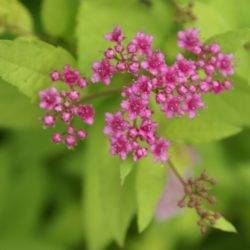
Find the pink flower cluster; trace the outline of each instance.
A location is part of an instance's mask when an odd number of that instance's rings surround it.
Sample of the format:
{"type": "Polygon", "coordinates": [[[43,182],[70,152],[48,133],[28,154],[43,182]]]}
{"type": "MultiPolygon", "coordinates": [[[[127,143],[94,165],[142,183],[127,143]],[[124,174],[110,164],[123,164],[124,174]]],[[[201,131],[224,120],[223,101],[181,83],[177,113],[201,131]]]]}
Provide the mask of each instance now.
{"type": "Polygon", "coordinates": [[[153,121],[152,117],[153,111],[150,105],[152,97],[166,116],[168,118],[187,115],[191,118],[195,117],[198,109],[204,109],[204,104],[202,99],[202,95],[210,92],[217,94],[225,90],[230,89],[232,85],[228,77],[234,73],[232,61],[234,57],[230,54],[226,54],[222,53],[219,44],[203,44],[200,39],[198,30],[194,29],[188,29],[178,33],[178,45],[187,52],[192,54],[192,59],[187,58],[181,53],[177,55],[175,62],[171,65],[166,64],[165,55],[159,50],[152,50],[153,37],[144,33],[140,32],[127,44],[123,46],[123,41],[126,37],[118,26],[113,31],[105,35],[106,40],[113,42],[114,46],[108,48],[104,53],[104,58],[99,62],[93,63],[93,69],[92,82],[102,82],[108,86],[113,75],[118,72],[124,72],[132,74],[133,79],[130,85],[125,87],[122,93],[123,99],[121,103],[121,111],[114,114],[107,113],[105,118],[106,122],[104,133],[109,136],[111,147],[111,154],[118,155],[124,160],[130,153],[135,161],[145,157],[150,150],[156,161],[167,162],[167,150],[170,143],[157,135],[157,123],[153,121]]]}
{"type": "Polygon", "coordinates": [[[67,86],[68,90],[59,90],[55,87],[51,87],[51,88],[40,91],[39,95],[40,99],[40,108],[47,110],[43,118],[43,124],[45,128],[49,128],[54,127],[57,121],[61,121],[66,125],[66,129],[63,133],[55,132],[52,136],[52,141],[57,144],[60,143],[65,143],[68,148],[74,148],[77,144],[78,140],[82,140],[87,136],[87,132],[83,128],[77,129],[74,124],[74,118],[77,117],[81,119],[85,124],[93,124],[95,112],[92,105],[86,104],[82,104],[80,101],[81,98],[79,90],[87,87],[87,82],[85,78],[80,76],[80,73],[76,70],[72,69],[68,64],[64,68],[63,72],[55,71],[51,73],[51,80],[54,82],[63,82],[67,86]]]}

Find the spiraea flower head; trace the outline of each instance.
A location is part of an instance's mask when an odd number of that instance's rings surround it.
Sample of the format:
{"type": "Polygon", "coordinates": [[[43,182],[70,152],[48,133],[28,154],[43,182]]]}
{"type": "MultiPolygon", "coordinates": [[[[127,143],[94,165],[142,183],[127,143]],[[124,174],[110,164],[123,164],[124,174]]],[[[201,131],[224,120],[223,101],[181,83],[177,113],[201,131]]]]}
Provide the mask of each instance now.
{"type": "MultiPolygon", "coordinates": [[[[199,110],[204,109],[203,95],[210,93],[219,94],[232,88],[230,77],[234,72],[232,54],[225,54],[217,43],[206,44],[202,43],[197,29],[190,28],[178,33],[178,44],[181,49],[192,54],[192,58],[183,53],[178,54],[175,61],[169,66],[166,62],[165,54],[158,50],[153,49],[153,36],[140,31],[125,45],[125,36],[120,27],[116,26],[111,32],[106,34],[105,39],[113,43],[103,53],[103,58],[93,63],[91,81],[95,83],[99,82],[109,86],[112,78],[117,73],[128,73],[132,78],[128,84],[125,83],[121,91],[122,100],[120,106],[120,110],[112,114],[108,112],[105,116],[105,124],[104,133],[108,136],[111,146],[110,151],[113,155],[117,155],[123,160],[130,156],[137,161],[151,153],[154,159],[163,163],[167,162],[170,143],[167,139],[159,137],[157,129],[159,125],[154,119],[155,109],[158,105],[160,111],[164,113],[167,119],[171,119],[175,117],[187,116],[192,119],[198,114],[199,110]]],[[[40,107],[46,110],[43,122],[45,128],[55,127],[58,121],[62,121],[66,126],[66,133],[57,132],[53,134],[52,139],[54,143],[64,143],[70,148],[75,147],[80,139],[86,138],[87,132],[82,128],[75,129],[74,122],[77,116],[84,124],[90,125],[94,123],[95,110],[91,104],[81,103],[80,89],[88,87],[88,80],[80,75],[79,71],[66,65],[62,71],[54,71],[50,74],[52,82],[62,81],[68,86],[68,90],[59,90],[54,86],[48,89],[40,91],[40,107]]]]}
{"type": "Polygon", "coordinates": [[[150,151],[156,161],[166,162],[168,158],[169,141],[160,137],[157,133],[158,123],[153,120],[154,109],[152,107],[152,100],[155,100],[156,104],[165,115],[169,119],[176,117],[187,116],[192,119],[197,115],[198,111],[206,107],[201,97],[207,93],[214,93],[218,94],[232,87],[231,80],[227,77],[233,74],[233,56],[229,54],[223,54],[219,45],[214,43],[210,44],[203,44],[199,36],[199,30],[191,28],[178,33],[178,43],[179,47],[193,54],[192,58],[185,57],[184,54],[179,53],[176,57],[175,62],[171,65],[167,65],[165,55],[159,50],[154,51],[152,45],[153,37],[142,32],[138,32],[132,40],[123,45],[124,36],[120,28],[115,28],[114,31],[106,36],[111,41],[116,43],[115,47],[107,49],[103,59],[108,61],[109,65],[116,67],[116,72],[127,73],[131,74],[133,80],[123,88],[122,95],[123,99],[120,106],[121,110],[114,114],[107,113],[105,117],[106,124],[104,132],[109,138],[111,143],[111,151],[113,155],[117,154],[123,159],[130,155],[136,161],[146,156],[150,151]],[[123,39],[112,38],[112,34],[119,34],[123,39]],[[119,148],[118,145],[124,145],[119,148]]]}

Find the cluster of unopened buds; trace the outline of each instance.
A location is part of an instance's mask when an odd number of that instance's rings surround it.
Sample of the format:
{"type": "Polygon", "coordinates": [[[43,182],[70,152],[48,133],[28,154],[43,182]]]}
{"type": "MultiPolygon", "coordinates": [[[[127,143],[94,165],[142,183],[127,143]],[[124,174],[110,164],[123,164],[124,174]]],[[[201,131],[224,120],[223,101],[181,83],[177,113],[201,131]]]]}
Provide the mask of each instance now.
{"type": "Polygon", "coordinates": [[[199,177],[195,179],[188,179],[184,184],[184,196],[181,201],[180,200],[178,204],[180,208],[186,207],[193,208],[197,211],[196,212],[199,217],[199,219],[197,223],[200,228],[201,233],[204,234],[206,231],[206,227],[209,225],[214,225],[219,218],[221,217],[220,213],[204,209],[202,206],[205,202],[209,204],[213,204],[217,201],[216,200],[214,196],[209,194],[209,191],[212,186],[216,185],[216,184],[215,180],[208,176],[204,170],[199,177]]]}
{"type": "Polygon", "coordinates": [[[229,54],[222,54],[219,44],[203,44],[199,38],[199,31],[193,28],[178,32],[178,45],[186,52],[192,55],[192,59],[188,59],[181,53],[177,55],[175,62],[171,65],[167,65],[165,55],[159,50],[152,50],[153,36],[140,32],[128,43],[124,45],[125,36],[118,25],[112,32],[105,35],[105,39],[114,44],[104,51],[104,57],[99,61],[93,63],[93,73],[91,79],[82,78],[78,71],[72,69],[67,65],[62,73],[52,72],[51,77],[52,81],[63,81],[68,87],[69,91],[59,90],[54,87],[40,92],[40,106],[47,110],[43,120],[45,127],[53,127],[58,118],[66,124],[67,128],[65,134],[57,133],[53,134],[52,139],[55,143],[65,142],[67,146],[72,148],[77,144],[77,140],[85,138],[86,134],[85,130],[76,130],[73,125],[73,119],[76,115],[88,124],[93,124],[94,111],[93,106],[86,104],[81,104],[81,100],[79,90],[87,86],[87,82],[92,83],[99,82],[110,86],[111,78],[117,73],[129,73],[132,77],[131,82],[122,88],[121,93],[123,99],[120,106],[121,110],[113,114],[106,113],[105,118],[106,124],[103,132],[109,137],[111,148],[111,154],[120,156],[123,161],[130,154],[135,161],[145,157],[150,151],[156,161],[166,162],[168,158],[167,152],[170,142],[157,134],[158,123],[153,118],[152,99],[158,105],[167,118],[172,118],[186,115],[193,119],[198,110],[205,108],[202,99],[202,95],[208,93],[218,94],[231,88],[229,76],[233,74],[233,56],[229,54]]]}
{"type": "Polygon", "coordinates": [[[59,82],[63,82],[66,86],[67,90],[60,90],[54,86],[54,87],[40,91],[39,95],[40,97],[40,107],[46,110],[46,112],[42,119],[44,127],[47,128],[55,127],[57,121],[61,121],[65,124],[66,128],[64,132],[55,132],[52,136],[52,141],[57,144],[60,143],[65,143],[68,148],[74,148],[77,144],[78,140],[82,140],[87,136],[87,132],[81,128],[77,129],[74,122],[76,116],[86,124],[93,124],[95,112],[93,107],[89,104],[83,104],[81,101],[81,96],[79,91],[87,87],[87,82],[85,78],[80,76],[80,73],[76,70],[72,69],[69,65],[66,65],[62,72],[55,71],[51,73],[51,79],[54,84],[59,84],[59,82]]]}

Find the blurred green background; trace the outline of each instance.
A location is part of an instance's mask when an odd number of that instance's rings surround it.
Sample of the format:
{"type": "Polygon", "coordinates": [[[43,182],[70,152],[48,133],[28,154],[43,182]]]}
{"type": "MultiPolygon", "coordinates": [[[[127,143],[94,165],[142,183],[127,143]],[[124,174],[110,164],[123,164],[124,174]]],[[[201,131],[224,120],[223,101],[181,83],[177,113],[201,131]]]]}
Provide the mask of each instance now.
{"type": "MultiPolygon", "coordinates": [[[[229,96],[226,103],[223,107],[212,98],[208,105],[214,113],[211,117],[206,112],[207,123],[211,119],[240,127],[237,131],[213,138],[192,142],[189,137],[184,135],[182,142],[191,143],[200,160],[195,169],[198,173],[204,166],[210,175],[217,179],[219,183],[214,190],[218,201],[216,208],[236,226],[238,234],[227,233],[213,229],[204,236],[200,236],[193,214],[188,211],[177,215],[165,221],[153,220],[143,233],[138,233],[136,218],[134,207],[125,219],[124,230],[128,229],[123,247],[119,246],[111,236],[105,236],[110,227],[109,221],[102,221],[111,207],[99,203],[100,194],[106,203],[112,203],[114,198],[105,184],[111,182],[114,188],[118,185],[114,179],[119,171],[107,173],[107,179],[99,179],[99,175],[106,174],[105,169],[95,173],[95,168],[99,169],[100,161],[107,167],[119,168],[116,161],[109,161],[105,159],[107,153],[105,139],[101,133],[103,113],[108,110],[115,110],[118,104],[118,98],[112,97],[94,102],[98,113],[97,124],[92,130],[92,136],[74,150],[68,150],[63,147],[50,144],[50,132],[42,129],[39,123],[39,112],[34,101],[32,102],[15,88],[0,78],[0,250],[76,250],[91,249],[162,250],[236,250],[250,250],[250,92],[246,83],[249,79],[250,59],[249,49],[245,49],[244,54],[236,63],[243,66],[239,68],[239,76],[244,78],[244,96],[229,96]],[[229,120],[229,111],[225,108],[235,109],[229,120]],[[245,103],[237,104],[240,100],[245,103]]],[[[78,66],[83,73],[89,74],[90,62],[101,57],[101,51],[107,44],[102,42],[103,33],[111,30],[115,24],[120,24],[130,38],[140,28],[155,35],[155,42],[167,55],[169,62],[173,60],[177,52],[176,41],[176,32],[182,28],[192,26],[200,28],[203,40],[235,29],[250,28],[250,0],[215,0],[193,1],[191,5],[186,0],[132,0],[128,1],[116,0],[27,0],[18,1],[0,0],[0,38],[12,40],[20,36],[35,36],[44,41],[54,45],[59,45],[69,51],[78,61],[78,66]]],[[[119,200],[121,207],[135,197],[131,197],[126,200],[119,200]]],[[[127,184],[134,182],[132,172],[127,184]]],[[[170,129],[166,126],[162,130],[170,129]]]]}

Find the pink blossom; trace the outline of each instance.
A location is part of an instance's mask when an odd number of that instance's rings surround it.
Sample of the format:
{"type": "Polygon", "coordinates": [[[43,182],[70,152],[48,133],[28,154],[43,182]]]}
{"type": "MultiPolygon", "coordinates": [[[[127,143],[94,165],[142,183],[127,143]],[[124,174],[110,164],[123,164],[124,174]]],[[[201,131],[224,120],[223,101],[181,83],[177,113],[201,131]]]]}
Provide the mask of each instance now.
{"type": "Polygon", "coordinates": [[[176,66],[178,70],[179,75],[181,76],[188,77],[196,74],[195,69],[195,65],[193,61],[191,60],[187,60],[182,54],[178,54],[176,60],[176,66]]]}
{"type": "Polygon", "coordinates": [[[78,85],[81,89],[87,87],[87,82],[85,78],[79,78],[77,83],[78,85]]]}
{"type": "Polygon", "coordinates": [[[114,114],[114,115],[110,113],[106,113],[105,116],[105,120],[106,124],[104,129],[104,133],[108,135],[112,135],[121,133],[125,131],[128,127],[128,123],[123,119],[121,112],[118,112],[114,114]]]}
{"type": "Polygon", "coordinates": [[[219,45],[214,43],[215,44],[210,44],[209,47],[209,51],[213,54],[215,55],[216,54],[220,52],[220,46],[219,45]]]}
{"type": "Polygon", "coordinates": [[[203,108],[204,106],[204,104],[201,99],[200,95],[196,94],[195,94],[188,96],[186,99],[185,105],[184,106],[184,110],[188,113],[190,118],[194,118],[196,114],[196,110],[199,109],[203,108]]]}
{"type": "Polygon", "coordinates": [[[104,59],[99,62],[94,62],[92,68],[94,72],[91,79],[94,83],[101,81],[102,82],[106,85],[108,85],[110,84],[110,80],[113,75],[116,71],[114,65],[113,67],[107,59],[104,59]]]}
{"type": "Polygon", "coordinates": [[[128,112],[129,117],[131,120],[135,120],[138,117],[146,118],[150,116],[151,114],[151,113],[148,107],[148,100],[142,98],[137,96],[131,96],[127,99],[122,101],[121,106],[126,112],[128,112]]]}
{"type": "Polygon", "coordinates": [[[93,105],[90,105],[80,104],[78,108],[78,114],[81,119],[86,123],[89,124],[93,124],[94,120],[95,111],[94,110],[92,106],[93,105]]]}
{"type": "Polygon", "coordinates": [[[199,54],[201,51],[201,43],[199,37],[199,31],[196,29],[189,28],[191,29],[186,29],[188,30],[178,32],[178,43],[179,47],[191,52],[195,54],[199,54]]]}
{"type": "Polygon", "coordinates": [[[170,145],[170,143],[166,140],[162,138],[159,138],[151,147],[152,153],[155,160],[155,161],[159,161],[163,163],[165,163],[167,161],[168,157],[167,152],[168,148],[170,145]]]}
{"type": "Polygon", "coordinates": [[[137,50],[140,54],[149,54],[147,53],[151,52],[151,48],[153,40],[153,36],[149,35],[146,34],[142,32],[138,32],[132,42],[135,46],[137,50]]]}
{"type": "Polygon", "coordinates": [[[170,67],[166,68],[165,72],[164,73],[165,80],[167,84],[176,85],[178,81],[178,72],[175,66],[170,67]]]}
{"type": "Polygon", "coordinates": [[[154,53],[153,53],[149,55],[148,56],[146,60],[141,63],[142,68],[149,71],[152,75],[156,75],[163,72],[166,69],[165,58],[164,54],[159,51],[154,53]]]}
{"type": "Polygon", "coordinates": [[[146,139],[148,143],[152,143],[155,139],[156,130],[158,125],[156,124],[158,123],[151,121],[153,120],[148,119],[144,119],[141,124],[139,130],[139,134],[142,138],[146,139]]]}
{"type": "Polygon", "coordinates": [[[135,74],[137,74],[139,72],[140,68],[140,64],[137,62],[131,62],[133,63],[129,64],[128,68],[130,73],[135,74]]]}
{"type": "Polygon", "coordinates": [[[211,84],[211,88],[215,94],[218,94],[224,91],[224,87],[223,83],[217,81],[213,81],[211,84]]]}
{"type": "Polygon", "coordinates": [[[147,150],[147,149],[142,147],[138,147],[138,148],[134,150],[133,159],[135,161],[137,161],[146,156],[147,156],[148,151],[147,150]]]}
{"type": "Polygon", "coordinates": [[[60,104],[61,100],[61,97],[60,97],[58,92],[56,88],[52,87],[53,88],[46,89],[39,92],[40,100],[40,107],[44,109],[50,110],[54,109],[56,105],[60,104]]]}
{"type": "Polygon", "coordinates": [[[64,68],[64,78],[65,82],[69,85],[71,85],[75,83],[77,83],[77,82],[79,79],[79,75],[80,75],[78,71],[77,70],[73,70],[69,65],[66,65],[64,68]]]}
{"type": "Polygon", "coordinates": [[[105,36],[105,38],[106,40],[114,42],[119,43],[123,40],[124,40],[125,37],[121,30],[122,29],[118,26],[117,25],[111,33],[107,33],[105,36]]]}
{"type": "Polygon", "coordinates": [[[141,75],[143,76],[139,76],[137,80],[132,86],[131,88],[132,88],[133,93],[138,94],[142,96],[147,97],[150,95],[152,89],[152,85],[150,80],[147,76],[141,75]]]}
{"type": "Polygon", "coordinates": [[[156,94],[156,103],[158,104],[162,104],[166,102],[167,98],[166,94],[162,91],[156,94]]]}
{"type": "Polygon", "coordinates": [[[127,138],[123,135],[119,135],[117,136],[111,137],[111,154],[114,155],[119,155],[122,160],[125,160],[127,156],[131,150],[132,149],[130,144],[127,138]]]}
{"type": "Polygon", "coordinates": [[[171,118],[175,116],[179,116],[184,114],[183,110],[181,108],[181,103],[179,99],[179,98],[173,96],[169,96],[163,107],[163,110],[164,112],[168,118],[171,118]]]}
{"type": "Polygon", "coordinates": [[[217,58],[217,62],[216,64],[218,68],[218,69],[224,77],[225,76],[231,75],[235,72],[234,71],[232,64],[233,56],[232,54],[224,54],[220,53],[217,58]]]}

